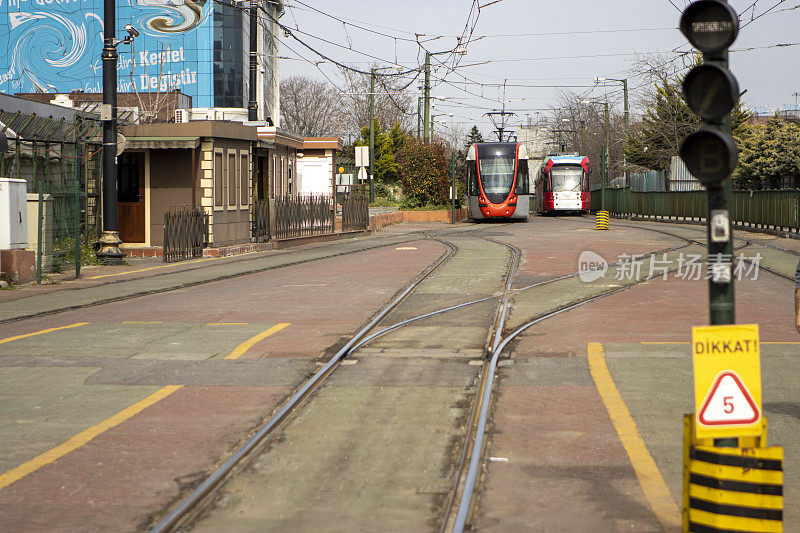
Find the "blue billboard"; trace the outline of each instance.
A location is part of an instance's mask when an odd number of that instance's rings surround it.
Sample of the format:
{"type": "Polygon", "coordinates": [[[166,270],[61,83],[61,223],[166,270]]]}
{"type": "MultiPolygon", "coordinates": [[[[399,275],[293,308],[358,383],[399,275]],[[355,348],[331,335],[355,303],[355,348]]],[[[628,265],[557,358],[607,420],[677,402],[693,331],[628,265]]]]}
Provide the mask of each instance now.
{"type": "MultiPolygon", "coordinates": [[[[103,0],[0,0],[0,92],[11,94],[37,92],[67,93],[71,91],[102,92],[103,0]]],[[[178,89],[191,96],[195,107],[213,107],[213,89],[212,84],[213,0],[129,0],[116,3],[117,39],[127,35],[123,27],[129,23],[141,33],[131,45],[119,44],[118,92],[163,92],[178,89]]]]}

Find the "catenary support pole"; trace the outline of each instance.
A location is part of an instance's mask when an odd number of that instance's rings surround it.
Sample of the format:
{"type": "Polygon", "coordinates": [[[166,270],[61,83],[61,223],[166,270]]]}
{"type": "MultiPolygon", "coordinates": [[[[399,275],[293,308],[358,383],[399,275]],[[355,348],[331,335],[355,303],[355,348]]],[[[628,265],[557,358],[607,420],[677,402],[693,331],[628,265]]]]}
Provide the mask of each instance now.
{"type": "Polygon", "coordinates": [[[375,117],[375,83],[376,69],[371,69],[370,84],[370,130],[369,159],[369,199],[370,203],[374,203],[374,169],[375,133],[374,129],[375,117]]]}
{"type": "Polygon", "coordinates": [[[423,134],[424,142],[428,142],[429,138],[430,128],[430,64],[431,55],[430,52],[426,52],[425,56],[424,71],[425,78],[424,89],[424,113],[423,134]]]}

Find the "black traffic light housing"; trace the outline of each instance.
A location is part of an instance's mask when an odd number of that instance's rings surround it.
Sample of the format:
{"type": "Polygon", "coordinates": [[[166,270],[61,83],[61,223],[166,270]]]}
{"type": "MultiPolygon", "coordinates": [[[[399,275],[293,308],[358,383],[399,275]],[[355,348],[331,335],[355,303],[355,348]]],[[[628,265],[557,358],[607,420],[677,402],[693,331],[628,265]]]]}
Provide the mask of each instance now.
{"type": "Polygon", "coordinates": [[[738,152],[735,141],[728,131],[723,127],[723,120],[735,107],[739,99],[739,84],[727,67],[726,53],[729,46],[735,41],[739,28],[738,14],[726,3],[720,0],[698,0],[688,6],[681,17],[680,29],[694,47],[703,53],[703,63],[694,67],[686,76],[683,83],[684,96],[688,105],[703,121],[703,127],[698,131],[686,137],[680,149],[680,155],[690,172],[707,187],[716,187],[733,172],[738,159],[738,152]]]}

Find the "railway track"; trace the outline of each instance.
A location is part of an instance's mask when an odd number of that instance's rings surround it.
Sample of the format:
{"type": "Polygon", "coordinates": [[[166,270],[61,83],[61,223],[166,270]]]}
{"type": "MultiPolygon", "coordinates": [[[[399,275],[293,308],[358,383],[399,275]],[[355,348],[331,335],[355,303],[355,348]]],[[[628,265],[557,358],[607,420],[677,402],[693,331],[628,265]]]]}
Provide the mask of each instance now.
{"type": "MultiPolygon", "coordinates": [[[[754,245],[762,246],[771,249],[793,256],[800,256],[800,252],[780,247],[759,241],[743,238],[739,238],[745,242],[745,245],[736,248],[737,251],[749,246],[754,245]]],[[[678,234],[667,231],[661,229],[657,229],[639,225],[622,224],[616,223],[622,227],[640,229],[686,240],[690,240],[685,237],[678,234]]],[[[763,264],[759,264],[759,268],[776,276],[794,283],[795,281],[794,277],[789,276],[763,264]]],[[[683,229],[700,232],[705,236],[705,229],[690,227],[683,227],[683,229]]],[[[691,240],[695,243],[703,246],[707,246],[705,242],[691,240]]],[[[744,259],[749,263],[753,263],[750,259],[744,259]]]]}
{"type": "MultiPolygon", "coordinates": [[[[204,509],[206,504],[212,500],[216,490],[224,484],[226,480],[241,470],[288,420],[336,369],[344,359],[365,345],[392,331],[420,320],[461,308],[494,299],[496,296],[487,297],[416,316],[380,329],[379,324],[409,296],[421,284],[458,252],[457,248],[452,244],[434,237],[429,237],[446,246],[447,250],[412,283],[386,306],[367,324],[358,332],[326,363],[305,382],[260,429],[162,519],[151,531],[156,532],[174,531],[190,523],[204,509]]],[[[512,255],[503,290],[504,296],[494,318],[497,324],[491,343],[499,342],[499,336],[507,309],[511,287],[520,258],[520,250],[502,243],[511,251],[512,255]]]]}
{"type": "MultiPolygon", "coordinates": [[[[487,339],[485,360],[482,369],[478,388],[467,425],[468,430],[456,468],[457,482],[448,496],[441,520],[441,531],[462,532],[470,522],[485,452],[485,438],[492,402],[499,360],[511,341],[531,327],[543,321],[581,306],[628,289],[646,280],[637,280],[561,306],[549,312],[533,317],[510,331],[506,331],[506,322],[514,296],[533,288],[576,277],[578,273],[569,274],[516,289],[512,288],[522,252],[511,244],[491,240],[509,249],[511,258],[502,293],[447,307],[413,317],[379,329],[379,323],[426,279],[458,251],[450,244],[439,240],[448,248],[444,254],[354,336],[290,398],[262,428],[153,528],[153,532],[172,531],[188,523],[198,514],[220,486],[252,457],[337,367],[343,359],[387,333],[424,319],[494,299],[499,299],[490,334],[487,339]]],[[[684,244],[654,251],[644,256],[674,251],[692,245],[704,245],[700,241],[677,234],[649,228],[641,228],[681,239],[684,244]]]]}

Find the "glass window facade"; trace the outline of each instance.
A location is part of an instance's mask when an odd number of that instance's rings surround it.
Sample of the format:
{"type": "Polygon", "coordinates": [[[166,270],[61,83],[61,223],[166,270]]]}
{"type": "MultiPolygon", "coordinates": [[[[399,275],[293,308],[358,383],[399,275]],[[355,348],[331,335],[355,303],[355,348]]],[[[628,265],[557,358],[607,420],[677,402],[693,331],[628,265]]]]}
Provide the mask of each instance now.
{"type": "MultiPolygon", "coordinates": [[[[118,92],[164,92],[178,89],[191,96],[193,107],[225,107],[246,108],[249,70],[249,1],[235,6],[209,0],[188,2],[141,0],[116,1],[117,37],[121,40],[126,34],[124,26],[129,23],[141,33],[131,45],[119,44],[118,92]]],[[[46,92],[65,93],[75,90],[102,92],[102,67],[100,57],[103,44],[103,0],[59,2],[11,0],[0,5],[0,93],[46,92]]],[[[259,97],[265,105],[266,115],[273,114],[277,96],[273,65],[276,45],[268,18],[262,12],[259,27],[260,74],[264,83],[259,97]]],[[[276,10],[275,4],[263,2],[265,9],[276,10]]]]}

